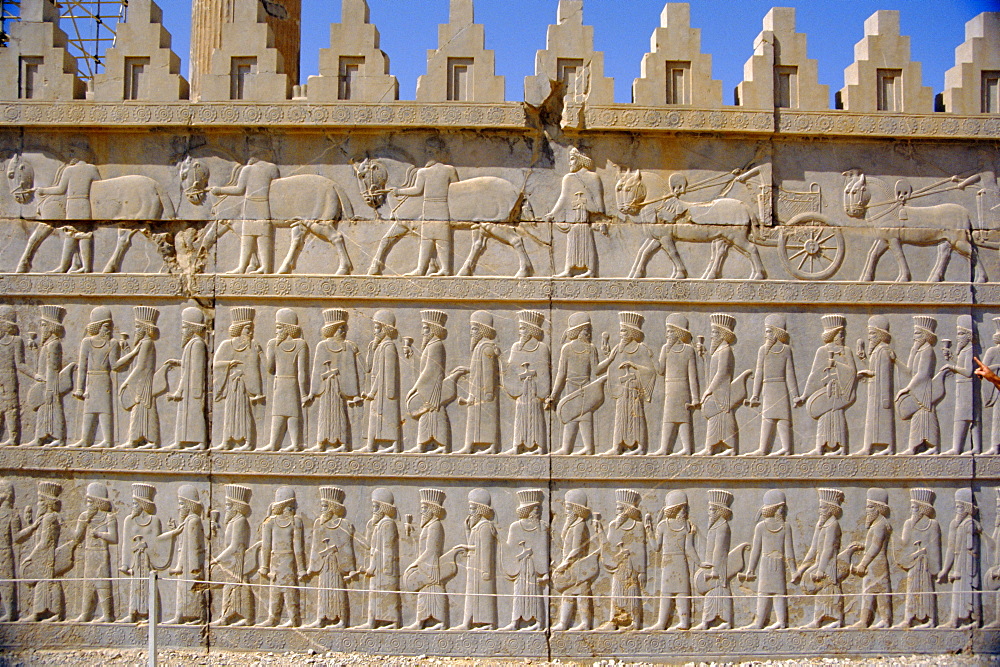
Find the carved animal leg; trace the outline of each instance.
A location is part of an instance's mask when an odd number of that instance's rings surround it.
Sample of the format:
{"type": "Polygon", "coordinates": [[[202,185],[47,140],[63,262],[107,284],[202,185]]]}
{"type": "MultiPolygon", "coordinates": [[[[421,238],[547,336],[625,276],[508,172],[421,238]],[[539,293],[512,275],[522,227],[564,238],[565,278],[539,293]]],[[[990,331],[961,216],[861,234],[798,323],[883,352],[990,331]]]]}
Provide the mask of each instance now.
{"type": "Polygon", "coordinates": [[[517,255],[519,263],[519,267],[514,278],[522,278],[531,276],[533,273],[533,267],[525,247],[523,239],[515,234],[513,239],[510,244],[517,255]]]}
{"type": "Polygon", "coordinates": [[[898,239],[889,239],[889,247],[895,258],[899,267],[899,274],[897,275],[896,282],[907,282],[911,280],[911,275],[900,240],[898,239]]]}
{"type": "Polygon", "coordinates": [[[629,273],[628,278],[633,279],[641,278],[645,277],[646,265],[653,255],[658,244],[653,239],[647,238],[643,242],[637,254],[629,273]]]}
{"type": "MultiPolygon", "coordinates": [[[[751,262],[753,269],[750,278],[752,280],[763,280],[766,276],[759,252],[756,246],[750,244],[748,248],[745,252],[751,262]]],[[[742,251],[744,249],[737,247],[742,251]]]]}
{"type": "Polygon", "coordinates": [[[50,226],[45,224],[39,224],[33,230],[28,240],[25,248],[14,272],[21,273],[29,272],[36,251],[41,242],[53,233],[54,229],[50,226]]]}
{"type": "Polygon", "coordinates": [[[701,279],[717,279],[721,273],[722,267],[729,250],[729,243],[724,239],[716,239],[712,244],[712,258],[701,279]]]}
{"type": "Polygon", "coordinates": [[[422,276],[426,274],[433,252],[435,242],[431,239],[421,239],[419,246],[419,250],[417,266],[414,270],[404,275],[408,276],[422,276]]]}
{"type": "Polygon", "coordinates": [[[952,252],[950,240],[941,240],[937,246],[937,259],[933,269],[928,279],[929,282],[939,282],[943,281],[948,266],[950,262],[952,252]]]}
{"type": "Polygon", "coordinates": [[[462,276],[472,276],[479,258],[486,247],[486,241],[484,233],[480,228],[476,228],[473,234],[473,241],[468,255],[457,275],[462,276]]]}
{"type": "Polygon", "coordinates": [[[861,281],[869,282],[874,280],[874,276],[877,266],[879,260],[888,248],[888,244],[885,239],[879,238],[873,244],[869,251],[865,266],[859,279],[861,281]]]}
{"type": "Polygon", "coordinates": [[[118,273],[121,269],[121,264],[126,253],[130,247],[132,238],[137,230],[119,229],[118,231],[115,248],[111,256],[103,269],[103,273],[118,273]]]}
{"type": "Polygon", "coordinates": [[[307,231],[304,223],[296,223],[292,225],[291,236],[291,242],[288,250],[282,262],[277,271],[278,274],[290,274],[294,269],[299,255],[304,246],[305,238],[307,231]]]}
{"type": "Polygon", "coordinates": [[[339,266],[333,275],[350,275],[353,269],[353,265],[350,259],[343,234],[336,230],[331,230],[332,233],[328,236],[329,240],[336,250],[339,258],[339,266]]]}

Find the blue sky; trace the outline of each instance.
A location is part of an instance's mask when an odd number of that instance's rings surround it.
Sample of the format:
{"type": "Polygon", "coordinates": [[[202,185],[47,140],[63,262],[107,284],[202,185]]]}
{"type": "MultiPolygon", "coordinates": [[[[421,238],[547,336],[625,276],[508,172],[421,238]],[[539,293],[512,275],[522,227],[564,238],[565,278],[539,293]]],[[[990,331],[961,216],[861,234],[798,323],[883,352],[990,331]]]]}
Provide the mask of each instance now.
{"type": "MultiPolygon", "coordinates": [[[[863,37],[863,21],[878,9],[899,9],[902,34],[911,37],[912,58],[923,63],[923,83],[938,93],[943,89],[944,71],[954,65],[954,49],[964,41],[964,24],[982,11],[1000,11],[1000,0],[902,0],[798,0],[779,4],[797,8],[797,30],[808,35],[809,56],[818,60],[820,83],[829,84],[831,95],[843,86],[843,71],[853,60],[853,45],[863,37]]],[[[547,24],[555,22],[557,0],[477,0],[475,22],[485,24],[486,47],[496,51],[497,73],[506,76],[506,99],[516,101],[523,99],[523,76],[533,74],[535,51],[544,47],[547,24]]],[[[663,0],[585,0],[584,22],[595,27],[595,49],[605,52],[606,74],[615,78],[616,101],[630,102],[631,81],[639,75],[639,66],[664,5],[663,0]]],[[[401,99],[414,99],[417,76],[426,71],[426,51],[437,46],[437,24],[448,21],[448,0],[369,0],[371,19],[382,35],[382,49],[391,57],[391,73],[399,78],[401,99]]],[[[713,76],[723,81],[723,101],[733,103],[733,89],[742,79],[743,65],[752,53],[753,43],[774,0],[715,0],[691,2],[691,24],[702,31],[702,51],[713,55],[713,76]]],[[[329,23],[339,21],[341,0],[303,0],[302,77],[318,73],[318,50],[329,46],[329,23]]],[[[182,57],[186,73],[190,25],[190,0],[161,0],[165,24],[174,36],[174,50],[182,57]]]]}

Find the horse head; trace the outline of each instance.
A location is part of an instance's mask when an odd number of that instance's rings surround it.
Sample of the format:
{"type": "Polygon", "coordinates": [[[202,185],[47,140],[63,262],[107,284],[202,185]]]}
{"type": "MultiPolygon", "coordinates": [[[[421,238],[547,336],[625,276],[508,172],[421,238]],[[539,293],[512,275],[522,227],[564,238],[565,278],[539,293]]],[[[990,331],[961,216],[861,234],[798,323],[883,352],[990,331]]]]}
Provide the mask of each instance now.
{"type": "Polygon", "coordinates": [[[646,193],[646,189],[642,181],[642,176],[640,170],[630,170],[617,167],[617,179],[615,189],[616,204],[620,213],[624,215],[636,215],[640,212],[644,205],[646,193]]]}
{"type": "Polygon", "coordinates": [[[843,206],[846,214],[852,218],[864,219],[871,196],[869,189],[868,191],[866,176],[858,169],[851,169],[844,172],[845,181],[843,193],[843,206]]]}
{"type": "Polygon", "coordinates": [[[385,203],[388,192],[386,186],[388,179],[388,171],[383,161],[373,158],[367,158],[356,164],[351,161],[357,177],[361,194],[366,204],[373,209],[377,209],[385,203]]]}
{"type": "Polygon", "coordinates": [[[9,182],[10,192],[18,203],[23,205],[31,201],[33,196],[34,178],[34,173],[31,164],[24,159],[20,154],[15,153],[8,162],[6,170],[6,174],[9,182]]]}
{"type": "Polygon", "coordinates": [[[208,191],[209,169],[198,160],[192,159],[188,154],[178,166],[179,175],[184,194],[191,204],[200,205],[204,203],[208,191]]]}

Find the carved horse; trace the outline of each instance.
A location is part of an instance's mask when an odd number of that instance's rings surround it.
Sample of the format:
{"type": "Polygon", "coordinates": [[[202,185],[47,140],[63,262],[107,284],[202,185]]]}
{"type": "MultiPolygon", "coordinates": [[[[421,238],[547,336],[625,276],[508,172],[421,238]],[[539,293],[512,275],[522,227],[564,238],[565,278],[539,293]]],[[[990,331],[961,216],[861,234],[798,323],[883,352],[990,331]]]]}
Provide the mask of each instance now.
{"type": "MultiPolygon", "coordinates": [[[[283,274],[291,273],[304,246],[306,234],[310,233],[331,243],[336,250],[339,263],[332,275],[348,275],[353,268],[342,233],[338,229],[338,221],[355,219],[352,203],[340,187],[332,180],[323,176],[311,174],[298,174],[273,180],[270,185],[268,201],[272,220],[277,227],[290,227],[292,232],[291,244],[277,272],[283,274]]],[[[208,182],[210,174],[205,164],[188,156],[177,167],[184,195],[191,204],[198,206],[205,204],[209,191],[208,182]]],[[[215,220],[206,230],[201,242],[201,250],[208,250],[229,227],[228,223],[215,220]]],[[[213,219],[227,196],[222,194],[212,207],[213,219]]],[[[230,184],[235,184],[239,174],[239,167],[233,173],[230,184]]]]}
{"type": "MultiPolygon", "coordinates": [[[[176,217],[174,205],[158,182],[144,175],[128,175],[94,181],[90,187],[89,197],[93,221],[147,221],[172,219],[176,217]]],[[[34,170],[30,163],[19,154],[15,154],[7,163],[6,171],[10,192],[19,204],[25,205],[31,202],[35,197],[34,170]]],[[[38,195],[37,219],[41,221],[66,220],[65,197],[56,195],[38,195]]],[[[40,224],[33,230],[17,267],[16,272],[28,272],[38,245],[54,231],[52,224],[40,224]]],[[[116,246],[104,269],[105,274],[120,271],[121,262],[136,230],[132,229],[119,229],[116,246]]],[[[68,234],[80,233],[67,229],[68,234]]]]}
{"type": "MultiPolygon", "coordinates": [[[[843,209],[848,216],[867,221],[877,233],[877,237],[870,249],[860,281],[873,281],[878,262],[886,250],[891,250],[898,267],[897,282],[911,281],[911,274],[901,245],[937,246],[937,260],[928,277],[927,282],[939,282],[943,280],[953,251],[972,261],[973,248],[971,242],[972,222],[968,210],[961,205],[950,203],[918,207],[909,203],[912,198],[953,189],[961,189],[977,181],[978,175],[964,180],[955,177],[915,192],[905,179],[898,180],[892,193],[884,181],[874,178],[867,178],[858,168],[844,172],[843,209]],[[882,220],[896,212],[895,224],[888,226],[882,220]],[[872,202],[872,189],[876,192],[877,200],[872,202]],[[942,189],[947,182],[952,184],[942,189]]],[[[985,282],[987,277],[982,265],[976,262],[974,272],[975,282],[985,282]]]]}
{"type": "MultiPolygon", "coordinates": [[[[530,208],[522,192],[507,180],[496,177],[486,176],[462,180],[449,186],[448,203],[451,218],[457,228],[471,228],[473,232],[473,243],[468,256],[459,272],[458,276],[471,276],[490,237],[515,250],[520,266],[514,277],[526,277],[532,274],[533,269],[522,239],[514,226],[504,223],[517,223],[524,214],[530,216],[530,208]]],[[[386,256],[394,244],[408,234],[419,235],[419,221],[422,215],[420,198],[397,197],[388,186],[388,171],[384,163],[376,158],[366,158],[354,166],[363,199],[375,212],[377,219],[383,219],[379,209],[386,204],[391,194],[395,202],[390,205],[393,224],[380,241],[369,269],[369,275],[380,275],[383,270],[386,256]]],[[[411,167],[407,185],[411,185],[416,172],[411,167]]]]}
{"type": "Polygon", "coordinates": [[[752,243],[749,236],[753,225],[757,224],[757,217],[751,207],[738,199],[722,197],[704,203],[692,203],[680,200],[680,196],[687,191],[686,179],[680,174],[672,174],[668,182],[654,172],[618,168],[615,194],[618,211],[624,216],[637,216],[645,228],[647,234],[630,271],[629,278],[643,278],[648,262],[658,250],[663,249],[674,265],[672,279],[688,278],[687,270],[676,248],[676,241],[700,243],[713,242],[711,260],[701,279],[715,279],[719,277],[729,248],[733,248],[748,258],[752,264],[751,281],[765,278],[763,265],[757,249],[752,243]]]}

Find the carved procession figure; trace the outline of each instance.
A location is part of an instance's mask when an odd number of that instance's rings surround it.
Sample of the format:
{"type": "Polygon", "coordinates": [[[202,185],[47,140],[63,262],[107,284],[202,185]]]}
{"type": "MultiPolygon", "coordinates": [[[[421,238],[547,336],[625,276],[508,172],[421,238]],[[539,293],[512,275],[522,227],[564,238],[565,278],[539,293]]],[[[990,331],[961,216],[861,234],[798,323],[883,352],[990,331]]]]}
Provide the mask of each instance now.
{"type": "MultiPolygon", "coordinates": [[[[93,215],[90,198],[91,185],[102,178],[94,165],[80,159],[87,149],[76,144],[70,144],[71,157],[68,163],[60,166],[55,175],[52,186],[35,188],[34,193],[42,197],[64,197],[63,207],[66,221],[71,222],[92,220],[93,215]]],[[[88,228],[78,228],[70,224],[63,228],[64,237],[60,261],[53,273],[92,273],[94,265],[94,231],[88,228]]],[[[49,235],[52,231],[50,227],[38,240],[36,244],[49,235]]],[[[30,256],[26,250],[25,254],[30,264],[30,256]]]]}
{"type": "Polygon", "coordinates": [[[591,341],[592,327],[590,316],[582,311],[570,314],[563,338],[563,343],[551,392],[545,401],[545,406],[551,408],[562,392],[567,390],[556,407],[557,413],[564,424],[560,448],[553,453],[566,455],[573,454],[578,434],[582,442],[582,454],[591,455],[595,453],[594,438],[594,413],[604,400],[603,382],[593,386],[591,379],[599,364],[597,348],[591,341]],[[594,396],[592,400],[586,402],[587,394],[594,396]],[[585,390],[589,385],[590,391],[585,390]]]}
{"type": "Polygon", "coordinates": [[[492,314],[482,310],[473,312],[470,318],[470,343],[471,353],[469,367],[455,369],[460,372],[468,371],[468,396],[459,399],[459,403],[467,406],[465,445],[457,452],[463,454],[482,453],[498,453],[500,448],[500,395],[502,351],[495,341],[496,333],[492,314]]]}
{"type": "Polygon", "coordinates": [[[158,448],[161,443],[157,398],[167,391],[166,369],[173,365],[169,362],[158,369],[156,358],[156,341],[159,337],[158,319],[160,312],[157,308],[146,306],[134,306],[135,339],[131,349],[120,357],[112,369],[118,371],[131,367],[130,372],[120,386],[121,407],[130,412],[130,421],[125,446],[136,448],[158,448]]]}
{"type": "Polygon", "coordinates": [[[608,620],[596,629],[600,630],[641,630],[643,620],[643,598],[648,568],[648,538],[640,507],[641,495],[632,489],[617,489],[615,493],[616,499],[616,516],[609,524],[602,540],[602,560],[605,567],[612,575],[608,620]]]}
{"type": "Polygon", "coordinates": [[[40,317],[40,337],[35,378],[36,383],[29,392],[28,399],[29,409],[35,413],[35,438],[31,445],[59,447],[66,443],[66,424],[63,397],[72,389],[72,379],[76,366],[74,362],[63,367],[63,347],[62,340],[65,335],[64,321],[66,314],[65,307],[54,305],[42,305],[40,317]]]}
{"type": "Polygon", "coordinates": [[[692,411],[699,406],[700,396],[697,356],[698,352],[692,344],[692,336],[688,328],[688,319],[680,314],[671,314],[666,319],[665,329],[666,341],[661,350],[657,366],[658,373],[664,376],[664,400],[660,446],[653,454],[658,455],[674,454],[674,445],[679,436],[681,446],[677,454],[689,455],[693,453],[694,442],[692,411]]]}
{"type": "Polygon", "coordinates": [[[944,559],[938,578],[938,583],[952,583],[950,615],[943,626],[958,629],[978,628],[982,618],[982,607],[980,595],[980,561],[983,530],[978,518],[971,488],[958,488],[955,493],[955,514],[949,528],[944,559]]]}
{"type": "Polygon", "coordinates": [[[861,609],[858,621],[852,627],[862,629],[866,628],[881,629],[892,627],[893,619],[892,589],[890,563],[890,554],[893,530],[890,520],[891,513],[886,489],[872,488],[867,491],[865,517],[866,536],[861,559],[852,569],[852,573],[862,578],[861,591],[861,609]]]}
{"type": "Polygon", "coordinates": [[[412,185],[408,187],[391,189],[396,196],[422,196],[422,210],[418,259],[416,269],[406,275],[421,276],[426,275],[433,258],[440,268],[430,275],[452,275],[452,237],[451,216],[448,203],[450,185],[459,181],[457,170],[453,166],[430,160],[424,167],[416,170],[415,177],[412,185]]]}
{"type": "Polygon", "coordinates": [[[30,511],[26,512],[24,528],[16,534],[15,540],[19,545],[34,536],[30,551],[23,558],[18,569],[21,577],[25,578],[32,609],[22,620],[29,622],[43,621],[50,618],[56,621],[65,620],[65,601],[62,583],[57,579],[69,570],[73,563],[71,543],[60,545],[59,539],[63,524],[60,516],[62,487],[59,483],[47,480],[38,481],[38,494],[37,515],[33,520],[30,511]]]}
{"type": "Polygon", "coordinates": [[[780,448],[774,455],[792,455],[792,400],[797,407],[804,401],[799,394],[792,349],[784,314],[770,314],[765,319],[765,342],[759,349],[754,377],[753,392],[747,404],[752,407],[761,406],[761,427],[759,448],[750,455],[759,456],[770,455],[776,430],[780,448]]]}
{"type": "Polygon", "coordinates": [[[315,620],[306,627],[324,627],[345,628],[350,626],[350,611],[348,586],[358,575],[354,545],[355,531],[354,525],[346,518],[345,491],[338,487],[323,486],[319,488],[321,512],[313,523],[311,547],[307,569],[309,574],[318,577],[318,595],[315,620]]]}
{"type": "Polygon", "coordinates": [[[20,335],[14,307],[9,305],[0,305],[0,429],[6,429],[6,437],[0,442],[0,446],[21,445],[21,395],[19,379],[21,375],[33,381],[35,376],[25,364],[25,338],[20,335]]]}
{"type": "Polygon", "coordinates": [[[598,257],[592,222],[605,214],[603,185],[600,176],[593,171],[594,167],[592,159],[571,146],[568,157],[569,173],[563,175],[559,197],[551,210],[545,217],[545,222],[555,222],[555,228],[567,234],[567,241],[564,270],[557,277],[596,277],[598,270],[598,257]]]}
{"type": "MultiPolygon", "coordinates": [[[[145,483],[132,483],[132,511],[122,520],[119,572],[129,578],[129,587],[125,613],[120,622],[135,623],[148,618],[150,605],[149,596],[149,575],[151,571],[163,570],[169,565],[167,557],[162,557],[161,552],[168,554],[172,552],[173,538],[164,534],[160,518],[156,516],[155,487],[145,483]]],[[[159,610],[161,602],[157,585],[155,605],[159,610]]]]}
{"type": "Polygon", "coordinates": [[[363,572],[368,581],[368,596],[367,621],[360,629],[397,629],[401,627],[400,570],[399,534],[396,520],[397,512],[393,494],[388,489],[379,487],[372,491],[373,514],[366,527],[368,557],[363,572]]]}
{"type": "Polygon", "coordinates": [[[311,388],[306,403],[318,403],[319,409],[316,440],[310,451],[323,451],[346,452],[352,449],[353,435],[349,408],[361,402],[361,381],[363,374],[359,362],[359,350],[357,345],[346,338],[348,327],[348,314],[345,309],[323,309],[324,323],[321,332],[324,338],[315,348],[311,388]]]}
{"type": "Polygon", "coordinates": [[[909,355],[907,366],[911,374],[910,382],[896,395],[895,402],[901,418],[910,423],[907,449],[902,453],[912,455],[924,452],[932,454],[938,453],[940,444],[940,430],[936,407],[944,395],[943,377],[937,370],[936,334],[937,320],[928,316],[914,316],[914,342],[909,355]]]}
{"type": "Polygon", "coordinates": [[[820,455],[831,453],[845,455],[849,453],[848,430],[846,410],[855,403],[858,377],[857,364],[853,351],[845,345],[846,319],[843,315],[823,315],[823,321],[822,345],[817,349],[811,370],[798,403],[805,402],[810,416],[817,420],[815,447],[811,454],[820,455]]]}
{"type": "Polygon", "coordinates": [[[304,439],[303,400],[309,393],[309,351],[296,315],[292,309],[282,308],[275,313],[275,337],[267,342],[265,360],[268,373],[273,376],[271,408],[271,426],[269,443],[264,451],[302,451],[304,439]],[[290,444],[282,446],[287,431],[290,444]]]}
{"type": "Polygon", "coordinates": [[[446,327],[447,313],[437,310],[421,310],[422,348],[418,375],[406,398],[407,407],[411,417],[417,421],[417,440],[413,452],[436,452],[447,453],[451,451],[451,427],[447,412],[447,402],[445,398],[446,352],[444,341],[448,333],[446,327]]]}
{"type": "Polygon", "coordinates": [[[207,601],[205,593],[204,582],[207,577],[206,566],[207,543],[203,516],[204,510],[197,488],[191,484],[182,484],[178,490],[178,525],[163,535],[172,539],[175,546],[170,574],[176,576],[174,617],[166,623],[171,624],[202,624],[207,618],[207,601]]]}
{"type": "Polygon", "coordinates": [[[495,514],[490,493],[484,489],[478,488],[468,492],[469,512],[465,522],[467,542],[465,604],[462,623],[454,629],[464,630],[483,629],[496,629],[498,622],[497,599],[497,577],[499,554],[498,528],[495,522],[495,514]]]}
{"type": "Polygon", "coordinates": [[[644,318],[641,314],[633,312],[620,312],[619,342],[597,366],[596,372],[608,371],[608,392],[615,401],[615,414],[611,449],[605,454],[620,454],[629,455],[646,454],[648,449],[648,427],[644,404],[651,401],[656,378],[656,360],[650,348],[643,342],[644,336],[642,329],[644,318]]]}
{"type": "Polygon", "coordinates": [[[991,629],[1000,627],[1000,582],[1000,488],[995,490],[996,494],[995,506],[997,510],[995,514],[993,531],[987,540],[992,542],[991,567],[985,572],[983,584],[985,589],[991,591],[994,602],[994,620],[984,626],[991,629]]]}
{"type": "Polygon", "coordinates": [[[116,436],[117,371],[121,350],[120,344],[113,336],[114,325],[110,309],[105,306],[98,306],[91,311],[90,321],[86,327],[87,336],[81,341],[75,386],[73,396],[83,401],[81,424],[81,439],[72,446],[105,448],[115,446],[116,436]],[[101,430],[101,441],[95,445],[95,436],[98,425],[101,430]]]}
{"type": "MultiPolygon", "coordinates": [[[[706,542],[704,559],[695,575],[695,584],[697,592],[704,595],[702,621],[693,629],[698,630],[716,629],[727,630],[734,627],[733,599],[729,581],[739,573],[730,567],[731,553],[731,529],[730,522],[733,518],[732,505],[734,497],[731,492],[719,489],[708,490],[709,524],[706,535],[706,542]]],[[[738,546],[735,554],[741,557],[745,555],[747,544],[738,546]]]]}
{"type": "Polygon", "coordinates": [[[182,330],[182,354],[180,360],[167,360],[167,365],[180,368],[180,378],[176,390],[166,397],[177,404],[174,442],[164,449],[207,449],[210,438],[207,421],[208,407],[207,393],[209,348],[206,339],[207,331],[204,312],[198,307],[187,307],[181,312],[182,330]]]}
{"type": "Polygon", "coordinates": [[[18,535],[22,529],[21,517],[15,507],[15,491],[12,482],[6,479],[0,479],[0,623],[17,621],[18,605],[15,547],[18,535]]]}
{"type": "Polygon", "coordinates": [[[275,490],[274,500],[269,507],[269,515],[264,521],[261,528],[261,545],[259,573],[262,580],[271,583],[267,619],[261,625],[265,627],[278,627],[284,610],[289,618],[279,627],[297,627],[301,625],[300,597],[299,589],[300,583],[307,575],[306,557],[304,547],[304,522],[297,512],[297,499],[294,489],[288,486],[282,486],[275,490]]]}
{"type": "Polygon", "coordinates": [[[548,346],[544,341],[544,314],[536,311],[523,310],[518,313],[518,324],[519,340],[512,346],[505,369],[504,384],[506,393],[515,399],[513,435],[512,443],[507,453],[514,454],[545,454],[549,451],[543,401],[550,391],[551,354],[548,346]]]}
{"type": "Polygon", "coordinates": [[[210,193],[215,196],[236,196],[243,197],[241,240],[238,267],[229,273],[243,274],[248,272],[267,274],[273,273],[274,231],[270,210],[269,195],[272,182],[280,177],[279,170],[275,164],[255,158],[250,158],[245,166],[240,168],[234,185],[211,188],[210,193]],[[251,271],[251,262],[256,263],[257,267],[251,271]]]}
{"type": "Polygon", "coordinates": [[[747,570],[740,578],[748,581],[757,580],[757,602],[754,620],[748,629],[784,629],[788,627],[788,605],[787,588],[788,570],[795,571],[796,567],[792,529],[787,520],[787,507],[785,493],[774,488],[765,493],[762,507],[758,512],[747,570]],[[774,624],[767,625],[773,608],[775,616],[774,624]]]}
{"type": "Polygon", "coordinates": [[[981,430],[975,426],[979,420],[975,418],[974,410],[979,406],[973,400],[976,384],[976,379],[973,373],[974,336],[972,315],[964,314],[957,317],[956,348],[953,352],[946,349],[946,363],[943,368],[951,371],[955,378],[953,435],[952,447],[944,454],[951,455],[959,455],[966,452],[966,442],[971,439],[971,454],[981,453],[981,430]]]}
{"type": "Polygon", "coordinates": [[[453,549],[451,562],[443,562],[445,555],[445,534],[444,521],[446,514],[444,506],[445,492],[439,489],[425,488],[420,490],[420,525],[416,559],[403,573],[403,582],[406,589],[416,591],[416,612],[414,622],[405,629],[414,630],[443,630],[449,628],[449,603],[445,585],[457,572],[453,549]]]}
{"type": "MultiPolygon", "coordinates": [[[[991,409],[991,418],[989,431],[983,436],[987,438],[986,446],[983,453],[989,455],[1000,454],[1000,406],[997,405],[997,401],[1000,396],[1000,388],[991,383],[982,383],[985,388],[985,396],[982,403],[983,407],[991,409]]],[[[992,337],[993,345],[983,352],[982,363],[995,373],[1000,371],[1000,317],[993,318],[995,331],[992,337]]]]}
{"type": "MultiPolygon", "coordinates": [[[[654,528],[652,518],[648,514],[646,527],[652,541],[653,553],[657,555],[660,569],[659,588],[659,606],[657,620],[650,630],[667,630],[676,607],[677,623],[672,629],[687,630],[691,628],[692,610],[692,581],[696,568],[703,563],[696,549],[697,529],[689,517],[688,497],[684,491],[674,490],[667,493],[661,519],[654,528]]],[[[725,554],[728,560],[728,547],[725,554]]],[[[723,567],[722,575],[726,574],[723,567]]]]}
{"type": "Polygon", "coordinates": [[[600,571],[599,559],[601,552],[599,539],[592,541],[590,521],[591,514],[586,493],[581,489],[572,489],[566,492],[563,503],[566,515],[560,533],[562,552],[552,574],[553,587],[560,593],[559,617],[552,629],[556,631],[589,631],[593,627],[594,605],[592,586],[600,571]]]}
{"type": "Polygon", "coordinates": [[[257,445],[257,431],[254,405],[264,403],[263,364],[264,356],[262,348],[253,338],[255,309],[247,306],[237,306],[230,309],[231,323],[228,330],[229,338],[219,345],[213,360],[214,390],[214,402],[224,402],[222,438],[218,446],[221,450],[251,451],[257,445]]]}
{"type": "Polygon", "coordinates": [[[839,562],[842,533],[840,522],[844,493],[838,489],[819,488],[817,492],[819,497],[818,516],[809,548],[799,564],[799,568],[792,580],[794,584],[802,583],[803,590],[814,597],[814,607],[813,620],[804,627],[812,629],[844,627],[843,591],[841,582],[847,573],[842,573],[839,562]]]}
{"type": "Polygon", "coordinates": [[[736,320],[733,316],[723,313],[714,313],[710,316],[711,326],[711,354],[705,390],[699,401],[707,423],[705,447],[699,453],[703,455],[738,455],[739,435],[735,412],[744,403],[747,393],[747,379],[754,372],[748,369],[735,378],[735,357],[733,349],[737,339],[735,333],[736,320]]]}
{"type": "Polygon", "coordinates": [[[369,372],[368,387],[362,398],[369,403],[367,430],[365,438],[365,452],[386,450],[399,453],[402,449],[402,425],[400,401],[400,376],[399,353],[396,341],[398,337],[395,315],[390,310],[378,310],[373,317],[374,337],[367,347],[366,365],[369,372]]]}
{"type": "Polygon", "coordinates": [[[215,577],[223,579],[221,610],[215,625],[226,626],[239,626],[252,625],[255,620],[255,597],[249,584],[250,578],[257,568],[252,568],[250,549],[251,529],[248,519],[251,512],[250,502],[252,491],[248,486],[227,483],[225,490],[224,542],[222,551],[213,557],[210,563],[215,577]]]}
{"type": "Polygon", "coordinates": [[[941,531],[933,505],[936,494],[932,490],[924,488],[910,489],[910,515],[905,522],[901,534],[901,549],[897,564],[906,573],[901,587],[905,587],[905,598],[903,620],[895,627],[906,628],[932,628],[937,626],[937,602],[935,590],[935,581],[940,571],[942,562],[941,541],[941,531]]]}
{"type": "Polygon", "coordinates": [[[549,533],[548,524],[542,520],[542,507],[544,500],[543,489],[522,489],[517,491],[518,504],[516,510],[517,520],[509,527],[503,553],[504,571],[513,584],[511,623],[501,629],[508,631],[525,630],[542,630],[547,627],[548,605],[545,594],[549,575],[549,533]]]}
{"type": "Polygon", "coordinates": [[[864,344],[859,340],[859,349],[865,353],[861,357],[868,360],[868,368],[859,371],[859,378],[866,380],[868,384],[866,404],[864,443],[859,455],[881,455],[894,454],[896,438],[895,425],[895,366],[900,364],[891,345],[892,338],[890,332],[888,319],[883,315],[873,315],[868,319],[867,336],[867,350],[863,349],[864,344]]]}
{"type": "Polygon", "coordinates": [[[88,485],[85,498],[86,507],[77,520],[74,536],[75,544],[83,544],[83,592],[80,615],[74,620],[83,623],[94,620],[94,612],[98,607],[101,615],[95,622],[110,623],[115,621],[111,565],[111,547],[118,544],[118,528],[117,519],[113,513],[106,486],[98,481],[88,485]]]}

